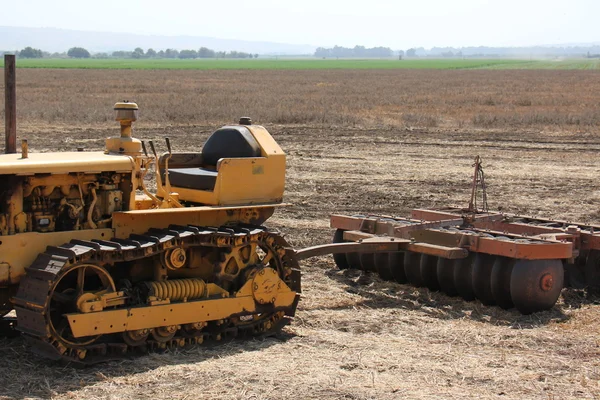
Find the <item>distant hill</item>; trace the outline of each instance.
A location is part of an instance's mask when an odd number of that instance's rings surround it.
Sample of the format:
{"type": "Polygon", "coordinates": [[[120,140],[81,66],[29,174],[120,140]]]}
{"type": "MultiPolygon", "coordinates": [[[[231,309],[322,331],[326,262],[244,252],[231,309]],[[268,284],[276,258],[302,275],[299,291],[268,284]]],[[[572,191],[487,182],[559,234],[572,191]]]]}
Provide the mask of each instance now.
{"type": "Polygon", "coordinates": [[[156,50],[171,48],[179,50],[184,49],[197,49],[201,47],[206,47],[218,51],[239,51],[251,53],[289,55],[310,54],[314,53],[316,46],[279,43],[271,42],[260,42],[196,36],[172,36],[140,35],[124,33],[79,31],[54,28],[33,28],[0,26],[0,51],[4,50],[8,51],[21,49],[27,46],[31,46],[49,52],[63,52],[74,46],[83,47],[92,52],[110,52],[120,50],[132,50],[137,47],[145,49],[152,48],[156,50]]]}

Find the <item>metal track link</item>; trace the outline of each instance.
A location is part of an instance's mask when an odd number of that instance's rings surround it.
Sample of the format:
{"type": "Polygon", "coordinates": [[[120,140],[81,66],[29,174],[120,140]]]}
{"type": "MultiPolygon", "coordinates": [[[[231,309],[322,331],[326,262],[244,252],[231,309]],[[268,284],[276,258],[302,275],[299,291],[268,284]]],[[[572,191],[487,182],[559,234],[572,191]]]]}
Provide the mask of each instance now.
{"type": "MultiPolygon", "coordinates": [[[[84,262],[115,263],[138,260],[154,256],[174,247],[229,247],[254,241],[268,239],[281,255],[282,267],[288,272],[282,278],[293,291],[300,294],[300,272],[294,252],[283,238],[261,226],[241,226],[214,228],[213,227],[172,225],[167,229],[153,229],[142,235],[132,234],[126,239],[119,239],[84,241],[75,239],[58,247],[50,246],[28,267],[13,301],[17,316],[17,330],[21,332],[36,352],[48,358],[86,364],[90,364],[116,359],[142,352],[176,348],[199,344],[211,339],[218,341],[228,337],[251,335],[273,335],[289,322],[294,312],[277,312],[262,319],[235,324],[223,323],[192,335],[181,336],[181,330],[171,339],[162,341],[148,340],[142,345],[132,346],[122,342],[120,337],[90,345],[68,345],[54,336],[49,324],[50,291],[63,270],[84,262]]],[[[298,295],[293,310],[297,306],[298,295]]]]}

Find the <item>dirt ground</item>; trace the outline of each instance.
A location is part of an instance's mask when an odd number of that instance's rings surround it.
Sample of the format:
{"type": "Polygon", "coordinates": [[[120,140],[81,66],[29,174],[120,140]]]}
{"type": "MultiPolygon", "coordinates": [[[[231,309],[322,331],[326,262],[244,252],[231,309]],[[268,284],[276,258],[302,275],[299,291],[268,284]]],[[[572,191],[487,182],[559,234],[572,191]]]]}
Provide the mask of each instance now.
{"type": "MultiPolygon", "coordinates": [[[[549,311],[526,316],[416,288],[380,280],[376,275],[349,270],[338,271],[329,256],[303,262],[303,297],[293,324],[277,339],[236,341],[147,356],[81,369],[49,362],[30,354],[22,339],[0,339],[0,395],[9,398],[38,397],[64,399],[202,398],[245,399],[321,398],[325,399],[448,398],[556,399],[600,397],[600,313],[599,296],[583,291],[564,289],[557,305],[549,311]]],[[[345,124],[282,124],[265,122],[266,126],[289,156],[285,201],[293,205],[277,211],[267,225],[279,228],[296,248],[328,242],[333,234],[327,223],[329,214],[367,212],[404,216],[411,208],[467,204],[474,155],[483,156],[490,208],[519,213],[585,221],[600,221],[600,182],[594,181],[600,168],[598,127],[523,126],[519,127],[435,126],[345,124]]],[[[111,122],[93,122],[74,128],[61,121],[47,121],[39,116],[25,119],[20,128],[34,150],[71,149],[81,145],[90,150],[102,148],[104,138],[118,129],[111,122]]],[[[136,133],[139,138],[159,140],[168,134],[176,150],[198,148],[216,126],[193,122],[164,124],[140,122],[136,133]]]]}

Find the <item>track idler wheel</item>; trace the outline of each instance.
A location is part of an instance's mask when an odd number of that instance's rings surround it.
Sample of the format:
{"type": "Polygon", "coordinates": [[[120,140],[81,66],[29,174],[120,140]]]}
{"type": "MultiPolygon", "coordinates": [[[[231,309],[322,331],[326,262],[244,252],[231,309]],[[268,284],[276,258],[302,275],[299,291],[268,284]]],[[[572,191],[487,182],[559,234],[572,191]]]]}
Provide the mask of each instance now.
{"type": "Polygon", "coordinates": [[[454,281],[454,270],[455,260],[448,259],[439,257],[437,261],[436,270],[437,280],[442,291],[449,296],[457,296],[458,294],[454,281]]]}
{"type": "Polygon", "coordinates": [[[404,266],[404,271],[407,278],[408,282],[417,287],[425,286],[425,282],[421,274],[421,267],[420,263],[421,259],[421,254],[409,251],[404,253],[404,258],[403,262],[404,266]]]}
{"type": "Polygon", "coordinates": [[[491,275],[491,291],[497,305],[504,309],[509,309],[514,307],[511,295],[510,287],[512,271],[515,261],[512,259],[504,257],[497,257],[493,265],[491,275]]]}
{"type": "Polygon", "coordinates": [[[473,284],[472,265],[474,261],[474,255],[470,254],[467,258],[454,260],[453,270],[454,274],[454,285],[458,294],[467,301],[471,301],[475,299],[475,295],[473,289],[473,284]]]}
{"type": "Polygon", "coordinates": [[[495,257],[491,255],[481,253],[477,253],[474,260],[472,274],[473,290],[476,298],[480,300],[483,305],[493,305],[496,303],[491,288],[491,281],[492,269],[495,261],[495,257]]]}
{"type": "Polygon", "coordinates": [[[561,260],[517,260],[514,265],[511,276],[510,289],[512,300],[516,308],[523,314],[529,314],[540,311],[547,310],[553,307],[557,300],[563,287],[564,281],[564,272],[561,260]]]}
{"type": "MultiPolygon", "coordinates": [[[[350,266],[348,262],[347,257],[345,253],[340,253],[336,254],[333,254],[333,258],[335,263],[340,270],[348,269],[350,266]]],[[[345,242],[343,239],[343,235],[344,231],[340,229],[337,229],[334,234],[332,243],[341,243],[345,242]]]]}
{"type": "Polygon", "coordinates": [[[421,254],[420,261],[420,269],[421,277],[423,280],[424,286],[428,287],[431,290],[435,291],[439,290],[440,286],[437,279],[437,257],[430,255],[425,254],[421,254]]]}

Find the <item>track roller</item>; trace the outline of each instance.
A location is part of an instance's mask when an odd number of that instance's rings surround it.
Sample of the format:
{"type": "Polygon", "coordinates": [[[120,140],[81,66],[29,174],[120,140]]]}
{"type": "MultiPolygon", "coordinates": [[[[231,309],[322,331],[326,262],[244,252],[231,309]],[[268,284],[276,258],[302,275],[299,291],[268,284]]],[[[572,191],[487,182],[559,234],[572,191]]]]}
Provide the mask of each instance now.
{"type": "Polygon", "coordinates": [[[514,265],[511,275],[510,290],[512,300],[516,308],[523,314],[528,314],[549,309],[553,307],[557,300],[563,287],[564,279],[564,272],[561,260],[517,260],[514,265]]]}

